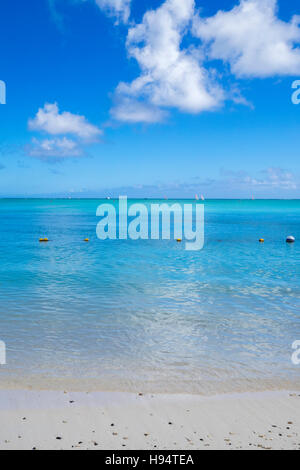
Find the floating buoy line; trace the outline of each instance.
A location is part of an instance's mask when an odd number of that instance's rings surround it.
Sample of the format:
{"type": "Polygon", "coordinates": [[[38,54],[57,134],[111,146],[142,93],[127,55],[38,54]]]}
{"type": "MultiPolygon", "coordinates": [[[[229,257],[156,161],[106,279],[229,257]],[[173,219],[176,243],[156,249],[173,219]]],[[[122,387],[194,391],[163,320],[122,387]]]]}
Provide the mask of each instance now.
{"type": "MultiPolygon", "coordinates": [[[[286,243],[295,243],[295,237],[291,236],[288,236],[286,239],[286,243]]],[[[46,238],[40,238],[39,241],[41,243],[45,243],[49,242],[49,239],[45,237],[46,238]]],[[[265,241],[265,239],[263,238],[258,239],[259,243],[264,243],[265,241]]],[[[175,240],[177,243],[181,243],[182,241],[183,240],[179,238],[175,240]]],[[[82,241],[87,242],[91,241],[90,240],[89,238],[86,238],[82,241]]]]}

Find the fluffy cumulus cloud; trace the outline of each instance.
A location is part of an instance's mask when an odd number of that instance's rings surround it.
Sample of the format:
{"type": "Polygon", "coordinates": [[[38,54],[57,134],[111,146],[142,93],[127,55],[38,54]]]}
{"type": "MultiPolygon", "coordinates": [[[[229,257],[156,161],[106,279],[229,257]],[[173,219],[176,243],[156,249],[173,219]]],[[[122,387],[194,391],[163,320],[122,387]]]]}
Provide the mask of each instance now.
{"type": "Polygon", "coordinates": [[[54,135],[70,134],[86,140],[93,140],[97,138],[101,135],[101,130],[97,127],[89,123],[84,116],[73,114],[69,112],[64,112],[60,113],[57,103],[52,104],[46,103],[44,107],[39,109],[36,115],[33,119],[30,119],[28,125],[30,130],[37,131],[43,131],[49,134],[54,135]]]}
{"type": "Polygon", "coordinates": [[[183,112],[194,113],[216,109],[226,99],[244,105],[249,102],[238,93],[238,100],[216,83],[212,60],[219,59],[222,65],[230,64],[232,74],[238,78],[246,78],[294,75],[300,73],[300,16],[294,16],[288,23],[278,18],[277,0],[241,0],[239,4],[229,11],[220,11],[212,17],[204,18],[196,11],[194,0],[166,0],[158,9],[146,12],[141,23],[129,29],[127,40],[127,48],[129,56],[137,61],[141,70],[140,76],[130,83],[119,83],[115,95],[115,105],[112,110],[112,116],[120,121],[135,122],[156,122],[164,119],[167,108],[175,108],[183,112]],[[183,42],[187,34],[194,37],[193,46],[183,47],[183,42]]]}
{"type": "Polygon", "coordinates": [[[95,0],[97,5],[102,9],[106,11],[110,14],[116,17],[117,17],[117,19],[122,21],[126,23],[128,21],[130,14],[130,6],[131,0],[95,0]]]}
{"type": "Polygon", "coordinates": [[[208,57],[212,59],[219,59],[230,64],[232,73],[239,77],[270,77],[276,75],[294,75],[300,73],[300,30],[299,26],[300,16],[294,16],[289,23],[279,19],[277,13],[277,0],[242,0],[239,5],[228,11],[220,11],[214,16],[207,18],[195,17],[193,32],[207,45],[208,57]]]}
{"type": "Polygon", "coordinates": [[[113,116],[123,121],[136,122],[140,121],[149,122],[162,119],[165,108],[176,108],[184,112],[196,113],[216,108],[223,101],[223,94],[221,88],[216,85],[211,74],[201,65],[201,54],[193,48],[185,48],[181,46],[183,38],[190,28],[195,11],[195,0],[166,0],[158,9],[146,12],[141,23],[129,29],[127,40],[127,47],[129,56],[137,60],[141,70],[140,76],[130,83],[120,83],[116,91],[116,105],[111,112],[113,116]]]}
{"type": "Polygon", "coordinates": [[[33,119],[29,119],[28,124],[29,130],[41,132],[50,136],[40,140],[33,138],[31,144],[26,147],[26,151],[30,156],[42,159],[57,160],[66,158],[83,156],[85,153],[82,146],[96,141],[101,136],[102,132],[97,126],[90,124],[84,116],[79,115],[64,111],[60,113],[57,103],[51,104],[47,103],[44,107],[39,109],[36,115],[33,119]],[[54,136],[62,136],[60,137],[52,137],[54,136]]]}
{"type": "MultiPolygon", "coordinates": [[[[114,119],[129,123],[141,122],[150,123],[163,121],[171,108],[188,113],[196,113],[217,109],[226,100],[249,106],[247,99],[242,96],[237,85],[232,86],[232,81],[244,78],[263,78],[277,76],[298,75],[300,71],[300,16],[295,16],[288,21],[278,18],[278,0],[240,0],[238,4],[228,11],[219,10],[215,15],[208,17],[201,16],[201,12],[196,9],[195,0],[162,0],[158,9],[146,11],[140,24],[130,25],[127,37],[126,45],[128,56],[136,61],[140,69],[140,75],[130,83],[121,82],[115,91],[114,102],[111,114],[114,119]],[[227,91],[224,76],[225,71],[231,90],[227,91]],[[228,67],[228,63],[233,76],[227,77],[228,67]]],[[[52,120],[58,128],[80,127],[82,132],[96,136],[99,130],[85,121],[83,117],[65,113],[59,114],[56,105],[47,105],[31,123],[35,128],[46,126],[41,122],[46,121],[47,133],[52,127],[52,120]]],[[[131,0],[91,0],[103,11],[116,18],[118,22],[129,23],[131,0]]],[[[49,0],[52,11],[58,2],[80,3],[87,0],[49,0]]]]}

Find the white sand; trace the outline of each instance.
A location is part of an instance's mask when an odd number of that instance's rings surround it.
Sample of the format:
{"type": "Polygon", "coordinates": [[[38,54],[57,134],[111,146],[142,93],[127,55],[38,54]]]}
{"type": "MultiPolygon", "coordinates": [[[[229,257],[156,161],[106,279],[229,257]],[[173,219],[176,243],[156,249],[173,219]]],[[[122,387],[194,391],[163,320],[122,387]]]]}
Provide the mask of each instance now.
{"type": "Polygon", "coordinates": [[[172,449],[300,449],[300,392],[269,392],[203,397],[192,395],[138,395],[123,393],[78,393],[23,391],[2,391],[0,393],[0,449],[103,449],[107,450],[172,449]]]}

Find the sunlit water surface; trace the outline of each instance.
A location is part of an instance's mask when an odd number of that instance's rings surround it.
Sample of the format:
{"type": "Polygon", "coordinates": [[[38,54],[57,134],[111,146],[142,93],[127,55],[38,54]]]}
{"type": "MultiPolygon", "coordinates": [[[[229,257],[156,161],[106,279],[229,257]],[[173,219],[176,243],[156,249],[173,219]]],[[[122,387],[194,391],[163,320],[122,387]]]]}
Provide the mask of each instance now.
{"type": "MultiPolygon", "coordinates": [[[[300,337],[300,201],[205,201],[205,245],[202,251],[186,251],[185,246],[174,241],[99,241],[96,236],[96,209],[102,200],[0,200],[0,339],[7,343],[7,366],[0,366],[0,386],[113,390],[206,393],[299,386],[300,367],[292,364],[292,343],[300,337]],[[295,235],[296,243],[290,246],[284,242],[287,235],[295,235]],[[48,236],[49,244],[39,243],[39,236],[48,236]],[[260,236],[266,240],[264,244],[257,243],[260,236]],[[89,243],[82,242],[85,237],[91,238],[89,243]]],[[[140,201],[150,206],[152,201],[140,201]]]]}

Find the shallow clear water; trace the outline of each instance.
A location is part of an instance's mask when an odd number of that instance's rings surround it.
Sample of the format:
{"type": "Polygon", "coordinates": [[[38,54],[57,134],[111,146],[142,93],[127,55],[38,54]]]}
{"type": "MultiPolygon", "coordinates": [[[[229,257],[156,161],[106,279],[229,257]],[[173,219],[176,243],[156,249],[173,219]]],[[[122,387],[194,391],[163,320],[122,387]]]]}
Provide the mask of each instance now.
{"type": "Polygon", "coordinates": [[[292,342],[300,338],[300,201],[205,201],[205,245],[202,251],[186,252],[183,245],[172,241],[99,241],[96,236],[96,209],[102,200],[0,200],[0,338],[7,344],[7,366],[0,366],[0,383],[51,388],[62,387],[126,390],[143,390],[188,392],[270,388],[286,383],[299,384],[300,367],[291,364],[292,342]],[[292,245],[285,244],[286,235],[295,235],[296,243],[292,245]],[[40,236],[47,236],[50,241],[47,245],[38,242],[40,236]],[[264,244],[257,243],[260,237],[266,238],[264,244]],[[82,242],[85,237],[90,237],[90,243],[82,242]]]}

